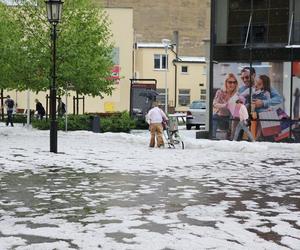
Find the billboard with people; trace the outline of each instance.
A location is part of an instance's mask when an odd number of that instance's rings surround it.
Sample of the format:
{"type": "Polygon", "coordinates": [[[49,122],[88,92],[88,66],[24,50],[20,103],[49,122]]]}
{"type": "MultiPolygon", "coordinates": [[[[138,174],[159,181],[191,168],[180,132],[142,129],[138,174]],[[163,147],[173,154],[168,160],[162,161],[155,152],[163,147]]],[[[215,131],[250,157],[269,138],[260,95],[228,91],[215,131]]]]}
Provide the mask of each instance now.
{"type": "MultiPolygon", "coordinates": [[[[299,119],[299,112],[300,80],[299,75],[292,72],[298,72],[296,66],[289,62],[263,62],[243,63],[223,62],[214,64],[213,73],[212,132],[212,138],[219,139],[234,139],[235,132],[240,120],[240,109],[238,104],[242,103],[247,108],[249,117],[249,128],[255,140],[270,141],[282,141],[292,136],[292,129],[296,126],[299,119]]],[[[249,137],[245,133],[239,136],[249,137]]]]}

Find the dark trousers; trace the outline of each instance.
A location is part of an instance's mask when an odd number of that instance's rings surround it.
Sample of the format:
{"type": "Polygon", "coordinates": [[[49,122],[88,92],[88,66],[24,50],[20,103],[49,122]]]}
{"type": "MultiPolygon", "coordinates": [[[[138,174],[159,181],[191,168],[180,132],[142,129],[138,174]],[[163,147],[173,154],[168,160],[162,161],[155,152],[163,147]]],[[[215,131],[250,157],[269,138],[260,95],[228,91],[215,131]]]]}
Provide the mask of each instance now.
{"type": "Polygon", "coordinates": [[[10,122],[11,126],[13,126],[13,111],[12,110],[8,110],[7,113],[7,120],[6,125],[8,126],[10,122]]]}
{"type": "Polygon", "coordinates": [[[212,137],[215,138],[216,138],[216,133],[217,129],[224,130],[228,130],[229,128],[229,116],[220,116],[217,114],[213,114],[213,119],[212,124],[213,122],[212,129],[212,137]]]}

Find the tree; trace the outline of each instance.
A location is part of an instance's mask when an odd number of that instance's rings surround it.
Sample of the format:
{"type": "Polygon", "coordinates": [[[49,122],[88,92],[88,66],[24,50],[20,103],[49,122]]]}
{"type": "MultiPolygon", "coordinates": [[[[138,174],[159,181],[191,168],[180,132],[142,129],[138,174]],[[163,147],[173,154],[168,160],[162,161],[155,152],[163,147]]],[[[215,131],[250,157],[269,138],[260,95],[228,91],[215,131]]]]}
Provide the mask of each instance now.
{"type": "MultiPolygon", "coordinates": [[[[70,1],[65,1],[63,8],[63,16],[62,21],[58,26],[57,55],[57,83],[58,91],[63,91],[68,85],[79,94],[98,96],[105,94],[111,94],[113,89],[114,83],[110,77],[113,65],[112,58],[113,43],[110,41],[111,35],[108,18],[104,10],[94,7],[89,0],[74,0],[70,1]]],[[[19,43],[15,49],[15,63],[14,68],[15,74],[13,86],[17,86],[17,90],[29,89],[39,91],[48,89],[51,82],[51,76],[50,72],[51,64],[51,50],[50,27],[46,17],[46,8],[44,0],[18,0],[19,5],[12,11],[17,29],[22,32],[21,38],[19,43]]]]}
{"type": "Polygon", "coordinates": [[[12,89],[17,88],[18,82],[15,72],[15,65],[17,64],[19,56],[18,51],[19,46],[20,48],[20,41],[22,37],[22,33],[20,31],[15,19],[14,18],[13,9],[2,3],[0,3],[0,64],[0,89],[12,89]]]}

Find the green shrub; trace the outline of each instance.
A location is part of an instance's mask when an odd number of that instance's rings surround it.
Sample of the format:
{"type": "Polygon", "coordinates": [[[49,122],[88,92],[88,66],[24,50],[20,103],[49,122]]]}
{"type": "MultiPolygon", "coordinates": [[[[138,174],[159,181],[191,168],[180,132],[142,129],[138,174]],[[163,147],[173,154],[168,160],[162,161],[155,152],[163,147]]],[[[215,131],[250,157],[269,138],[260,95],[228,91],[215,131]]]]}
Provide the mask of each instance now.
{"type": "MultiPolygon", "coordinates": [[[[91,128],[91,117],[88,115],[68,115],[67,120],[67,127],[68,131],[83,130],[90,130],[91,128]]],[[[63,117],[58,119],[58,128],[61,130],[65,130],[65,117],[63,117]]]]}
{"type": "Polygon", "coordinates": [[[135,125],[136,129],[147,129],[149,128],[149,124],[144,120],[146,119],[135,119],[135,125]]]}
{"type": "MultiPolygon", "coordinates": [[[[117,113],[107,117],[100,117],[100,126],[101,132],[130,132],[131,129],[135,128],[135,122],[129,116],[128,112],[123,112],[121,113],[117,113]]],[[[92,115],[68,115],[68,131],[81,130],[91,130],[92,115]]],[[[47,119],[39,120],[34,119],[32,122],[32,127],[43,130],[50,130],[50,119],[46,120],[47,119]]],[[[65,117],[57,118],[58,126],[58,130],[65,130],[65,117]]]]}
{"type": "MultiPolygon", "coordinates": [[[[67,120],[68,131],[81,130],[90,130],[90,125],[91,119],[89,115],[68,115],[67,120]]],[[[44,130],[50,129],[50,120],[49,118],[46,122],[46,119],[40,120],[36,119],[32,120],[32,127],[39,129],[44,130]]],[[[58,126],[58,130],[65,130],[65,117],[58,117],[57,120],[58,126]]]]}
{"type": "Polygon", "coordinates": [[[36,128],[42,130],[49,130],[50,128],[50,122],[49,118],[46,122],[46,119],[41,120],[35,119],[31,122],[33,128],[36,128]]]}
{"type": "Polygon", "coordinates": [[[27,116],[26,116],[22,114],[15,114],[13,118],[13,122],[16,123],[23,123],[23,124],[27,123],[27,116]]]}
{"type": "Polygon", "coordinates": [[[102,132],[130,132],[131,129],[135,128],[135,123],[133,119],[130,116],[128,112],[120,112],[122,113],[113,114],[112,116],[103,118],[100,118],[100,128],[102,132]]]}

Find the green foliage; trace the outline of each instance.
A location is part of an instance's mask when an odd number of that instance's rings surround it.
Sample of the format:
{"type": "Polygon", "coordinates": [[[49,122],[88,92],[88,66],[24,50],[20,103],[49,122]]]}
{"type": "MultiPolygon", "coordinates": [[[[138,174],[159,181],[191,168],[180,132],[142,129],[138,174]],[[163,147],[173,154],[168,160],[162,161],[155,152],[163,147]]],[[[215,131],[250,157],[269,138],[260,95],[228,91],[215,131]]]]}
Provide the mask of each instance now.
{"type": "Polygon", "coordinates": [[[13,122],[16,123],[21,123],[26,124],[27,120],[27,116],[26,116],[22,114],[15,114],[13,118],[13,122]]]}
{"type": "MultiPolygon", "coordinates": [[[[90,127],[91,119],[89,115],[68,115],[67,118],[67,129],[68,131],[83,130],[90,130],[91,126],[90,127]]],[[[58,119],[58,128],[61,130],[65,130],[65,126],[66,122],[65,117],[63,117],[58,119]]]]}
{"type": "Polygon", "coordinates": [[[146,119],[135,119],[135,125],[136,129],[147,129],[149,128],[149,124],[144,120],[146,119]]]}
{"type": "Polygon", "coordinates": [[[49,120],[43,119],[44,120],[33,119],[31,123],[33,128],[36,128],[42,130],[49,130],[50,128],[50,120],[48,119],[49,120]]]}
{"type": "MultiPolygon", "coordinates": [[[[100,126],[101,132],[130,132],[131,129],[135,128],[135,122],[129,116],[128,112],[124,112],[115,114],[109,117],[100,117],[100,126]]],[[[68,115],[68,131],[83,130],[91,130],[92,115],[68,115]]],[[[40,120],[34,119],[32,122],[32,127],[43,130],[50,130],[50,120],[46,121],[46,119],[40,120]]],[[[58,130],[65,130],[65,117],[57,118],[58,124],[58,130]]]]}
{"type": "MultiPolygon", "coordinates": [[[[83,130],[90,130],[90,116],[88,115],[68,115],[67,120],[68,131],[83,130]]],[[[50,128],[50,119],[46,120],[46,119],[41,120],[36,119],[32,120],[32,127],[43,130],[49,130],[50,128]]],[[[66,123],[65,117],[60,117],[62,118],[57,118],[58,128],[58,130],[65,130],[65,121],[66,123]]]]}
{"type": "Polygon", "coordinates": [[[109,117],[101,118],[100,124],[101,126],[100,127],[102,132],[130,132],[131,129],[135,128],[135,123],[130,116],[128,112],[124,112],[116,114],[115,114],[109,117]]]}
{"type": "Polygon", "coordinates": [[[19,62],[19,54],[21,46],[21,41],[22,35],[21,30],[15,19],[14,8],[9,7],[4,4],[0,2],[0,88],[4,88],[11,89],[16,88],[18,84],[18,76],[16,72],[16,66],[19,62]]]}
{"type": "MultiPolygon", "coordinates": [[[[113,89],[114,83],[110,78],[113,64],[112,59],[112,54],[113,46],[110,40],[112,36],[109,27],[110,23],[106,14],[102,9],[94,7],[90,0],[73,0],[64,2],[62,16],[62,21],[57,26],[57,54],[56,58],[57,72],[57,82],[58,95],[65,90],[67,86],[79,94],[98,96],[102,96],[102,94],[111,94],[113,89]]],[[[51,26],[46,17],[46,8],[44,0],[18,0],[19,5],[14,8],[10,8],[0,3],[0,87],[7,88],[14,88],[20,90],[29,89],[37,92],[48,89],[51,81],[50,73],[51,65],[51,26]],[[9,51],[9,55],[5,55],[3,51],[9,51]]]]}

